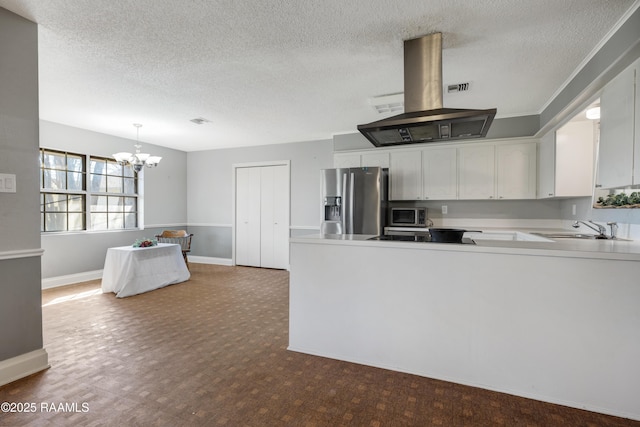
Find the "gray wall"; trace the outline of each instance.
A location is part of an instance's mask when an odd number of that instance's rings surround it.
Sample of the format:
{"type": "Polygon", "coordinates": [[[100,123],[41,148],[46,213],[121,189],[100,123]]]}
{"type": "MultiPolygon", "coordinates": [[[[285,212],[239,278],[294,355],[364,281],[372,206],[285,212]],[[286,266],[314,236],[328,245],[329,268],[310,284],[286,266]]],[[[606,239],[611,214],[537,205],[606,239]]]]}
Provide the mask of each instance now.
{"type": "Polygon", "coordinates": [[[0,277],[0,361],[42,348],[42,321],[40,285],[40,256],[17,258],[13,251],[40,251],[39,219],[38,146],[38,76],[37,25],[0,7],[0,173],[16,174],[16,193],[0,193],[0,277]]]}
{"type": "Polygon", "coordinates": [[[271,161],[290,160],[291,170],[291,224],[294,234],[300,234],[299,227],[318,227],[320,219],[319,209],[320,189],[320,169],[333,167],[333,152],[331,140],[313,141],[231,149],[212,150],[188,153],[188,218],[189,228],[194,234],[192,245],[192,255],[231,258],[231,237],[233,190],[233,164],[271,161]]]}
{"type": "MultiPolygon", "coordinates": [[[[150,169],[145,168],[142,174],[144,182],[144,230],[96,232],[89,231],[76,233],[42,233],[42,247],[45,251],[42,260],[42,278],[48,278],[103,269],[107,247],[131,245],[138,238],[151,237],[164,228],[185,228],[187,221],[187,153],[142,142],[143,150],[163,157],[158,167],[150,169]]],[[[45,121],[40,121],[40,146],[53,149],[65,150],[90,155],[109,156],[113,153],[123,151],[133,151],[135,141],[45,121]]]]}

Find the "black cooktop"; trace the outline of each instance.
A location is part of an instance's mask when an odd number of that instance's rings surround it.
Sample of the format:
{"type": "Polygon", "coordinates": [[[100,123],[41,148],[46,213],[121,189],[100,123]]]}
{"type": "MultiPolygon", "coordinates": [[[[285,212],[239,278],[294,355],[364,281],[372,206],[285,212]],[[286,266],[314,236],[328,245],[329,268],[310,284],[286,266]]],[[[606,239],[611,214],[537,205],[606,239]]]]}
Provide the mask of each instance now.
{"type": "MultiPolygon", "coordinates": [[[[431,236],[427,234],[421,234],[419,235],[383,235],[377,236],[367,239],[368,240],[393,241],[401,241],[420,242],[441,243],[443,242],[431,242],[431,236]]],[[[476,244],[472,239],[463,237],[461,243],[464,244],[476,244]]]]}

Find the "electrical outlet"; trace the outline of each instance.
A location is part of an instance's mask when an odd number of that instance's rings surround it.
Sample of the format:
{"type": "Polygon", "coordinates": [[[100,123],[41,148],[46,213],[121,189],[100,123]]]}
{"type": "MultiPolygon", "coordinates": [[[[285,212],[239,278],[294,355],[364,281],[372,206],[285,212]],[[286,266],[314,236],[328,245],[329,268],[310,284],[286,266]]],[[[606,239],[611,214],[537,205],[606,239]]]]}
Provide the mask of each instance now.
{"type": "Polygon", "coordinates": [[[442,208],[442,214],[447,214],[448,212],[448,206],[446,205],[442,205],[441,210],[442,208]]]}
{"type": "Polygon", "coordinates": [[[16,174],[0,174],[0,192],[15,193],[16,191],[16,174]]]}

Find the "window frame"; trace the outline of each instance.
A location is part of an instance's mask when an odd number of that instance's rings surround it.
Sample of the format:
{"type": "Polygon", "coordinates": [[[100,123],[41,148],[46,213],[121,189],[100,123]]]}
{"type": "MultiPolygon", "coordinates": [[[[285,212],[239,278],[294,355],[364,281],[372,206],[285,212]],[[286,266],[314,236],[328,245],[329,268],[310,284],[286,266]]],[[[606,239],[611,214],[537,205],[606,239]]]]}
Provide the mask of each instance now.
{"type": "MultiPolygon", "coordinates": [[[[117,165],[114,159],[110,157],[44,147],[39,147],[39,154],[40,165],[39,170],[41,233],[46,235],[57,234],[117,232],[143,230],[143,186],[144,180],[142,174],[133,172],[129,167],[117,165]],[[106,214],[107,221],[105,228],[95,228],[95,211],[92,202],[95,197],[107,197],[107,203],[112,197],[122,201],[121,210],[101,211],[96,212],[106,214]],[[73,195],[82,196],[82,228],[70,229],[70,214],[80,211],[69,211],[68,199],[73,195]],[[105,187],[105,191],[94,191],[93,181],[94,175],[103,176],[103,182],[118,180],[122,182],[119,191],[110,191],[105,187]],[[46,199],[48,195],[65,195],[67,199],[67,206],[65,211],[46,210],[47,203],[46,199]],[[64,223],[66,229],[47,230],[46,213],[59,212],[65,214],[64,223]],[[57,188],[53,186],[45,188],[47,181],[51,182],[51,178],[46,175],[46,170],[65,171],[64,188],[57,188]],[[74,173],[82,172],[81,189],[68,189],[68,176],[70,172],[74,173]],[[59,156],[64,156],[64,169],[59,161],[59,167],[53,167],[45,162],[47,153],[59,156]],[[114,219],[120,212],[122,216],[122,227],[108,229],[110,213],[114,219]],[[69,170],[68,157],[81,157],[81,171],[75,169],[69,170]],[[105,168],[105,173],[95,174],[92,170],[93,161],[104,162],[105,168]],[[127,221],[124,219],[128,213],[133,213],[134,225],[127,228],[127,221]],[[116,166],[120,170],[119,174],[108,173],[106,165],[116,166]],[[132,180],[133,192],[126,192],[125,180],[132,180]],[[133,201],[132,209],[128,210],[124,202],[125,198],[133,201]]],[[[128,223],[131,224],[131,216],[128,223]]]]}

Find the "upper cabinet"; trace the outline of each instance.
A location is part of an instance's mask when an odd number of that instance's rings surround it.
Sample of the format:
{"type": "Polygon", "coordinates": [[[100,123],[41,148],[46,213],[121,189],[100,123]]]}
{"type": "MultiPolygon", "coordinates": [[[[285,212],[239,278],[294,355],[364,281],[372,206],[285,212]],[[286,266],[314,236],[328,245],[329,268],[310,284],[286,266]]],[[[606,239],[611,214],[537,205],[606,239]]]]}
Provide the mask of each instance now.
{"type": "Polygon", "coordinates": [[[388,151],[382,151],[380,152],[358,152],[336,153],[334,155],[334,168],[366,167],[376,167],[389,168],[390,164],[390,156],[388,151]]]}
{"type": "Polygon", "coordinates": [[[539,167],[538,198],[565,197],[584,197],[591,196],[593,191],[593,182],[595,163],[595,149],[597,138],[597,122],[585,119],[582,112],[581,117],[577,117],[554,132],[550,132],[541,138],[539,149],[539,167]]]}
{"type": "Polygon", "coordinates": [[[377,166],[389,168],[389,199],[394,201],[409,200],[502,199],[535,199],[537,184],[537,140],[481,141],[465,144],[440,144],[419,148],[414,147],[372,151],[341,153],[334,154],[334,167],[354,167],[377,166]]]}
{"type": "Polygon", "coordinates": [[[389,200],[418,200],[422,199],[422,162],[421,151],[417,150],[411,150],[409,151],[392,151],[390,155],[389,180],[389,200]]]}
{"type": "Polygon", "coordinates": [[[458,191],[459,199],[536,199],[537,155],[537,145],[535,141],[525,142],[503,143],[492,145],[471,145],[458,148],[459,164],[459,184],[458,191]]]}
{"type": "Polygon", "coordinates": [[[601,111],[600,128],[600,138],[598,152],[598,163],[596,187],[608,188],[621,187],[640,183],[640,104],[638,84],[638,77],[640,65],[640,59],[622,72],[603,88],[600,100],[601,111]]]}
{"type": "Polygon", "coordinates": [[[436,148],[429,148],[422,151],[423,198],[426,200],[448,200],[457,199],[458,180],[457,148],[453,147],[440,147],[436,148]]]}
{"type": "Polygon", "coordinates": [[[459,161],[459,199],[491,199],[495,198],[495,145],[490,145],[472,144],[474,145],[465,146],[458,149],[459,161]]]}
{"type": "Polygon", "coordinates": [[[537,158],[537,143],[524,143],[518,144],[496,145],[496,194],[499,199],[532,199],[536,198],[537,183],[536,180],[537,158]]]}

